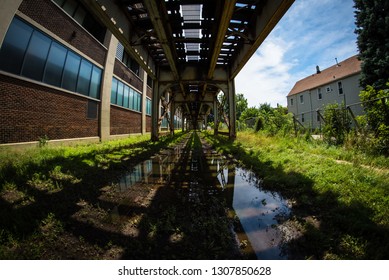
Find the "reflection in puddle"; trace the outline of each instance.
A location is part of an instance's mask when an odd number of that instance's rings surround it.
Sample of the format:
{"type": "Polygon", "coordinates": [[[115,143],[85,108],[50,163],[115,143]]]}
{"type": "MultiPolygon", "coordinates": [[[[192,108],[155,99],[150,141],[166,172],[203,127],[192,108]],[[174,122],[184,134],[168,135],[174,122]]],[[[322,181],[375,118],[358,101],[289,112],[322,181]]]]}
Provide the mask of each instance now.
{"type": "MultiPolygon", "coordinates": [[[[290,213],[290,208],[285,200],[276,193],[269,192],[262,189],[262,180],[257,178],[252,172],[236,166],[224,157],[207,148],[203,147],[205,159],[205,163],[196,155],[190,152],[190,159],[181,171],[189,170],[190,176],[180,175],[180,182],[182,189],[186,185],[189,204],[202,202],[203,194],[214,196],[223,195],[227,202],[238,218],[245,233],[244,237],[238,235],[240,242],[245,243],[244,239],[248,239],[255,254],[258,259],[283,259],[288,258],[282,252],[281,248],[282,242],[282,234],[277,228],[278,222],[286,219],[290,213]]],[[[171,183],[171,176],[174,169],[178,166],[183,167],[183,156],[186,152],[187,140],[173,148],[168,149],[137,165],[120,179],[119,190],[124,192],[137,184],[151,185],[171,183]]]]}
{"type": "Polygon", "coordinates": [[[235,173],[233,203],[233,207],[256,254],[258,259],[282,259],[288,256],[282,256],[280,245],[282,237],[277,227],[277,220],[286,217],[290,214],[290,209],[286,201],[281,198],[278,194],[265,191],[261,189],[260,180],[257,180],[252,173],[241,168],[236,168],[235,173]]]}

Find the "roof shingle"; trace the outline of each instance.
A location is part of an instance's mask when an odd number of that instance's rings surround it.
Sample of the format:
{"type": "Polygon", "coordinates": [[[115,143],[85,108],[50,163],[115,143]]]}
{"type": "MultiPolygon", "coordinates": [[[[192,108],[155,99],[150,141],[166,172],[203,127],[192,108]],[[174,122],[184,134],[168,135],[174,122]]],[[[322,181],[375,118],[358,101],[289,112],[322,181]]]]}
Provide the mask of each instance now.
{"type": "Polygon", "coordinates": [[[287,96],[290,96],[309,90],[313,89],[332,82],[361,72],[361,61],[359,60],[357,54],[337,64],[323,70],[318,74],[314,74],[302,79],[297,82],[287,96]]]}

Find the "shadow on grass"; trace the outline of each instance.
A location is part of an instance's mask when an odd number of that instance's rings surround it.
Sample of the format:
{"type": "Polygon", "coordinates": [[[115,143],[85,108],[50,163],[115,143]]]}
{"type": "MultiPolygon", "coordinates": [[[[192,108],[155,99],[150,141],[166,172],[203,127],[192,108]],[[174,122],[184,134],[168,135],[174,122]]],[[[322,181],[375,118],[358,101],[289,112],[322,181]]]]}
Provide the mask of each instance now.
{"type": "MultiPolygon", "coordinates": [[[[0,259],[185,259],[223,259],[240,257],[234,249],[236,245],[231,233],[225,210],[216,198],[210,197],[200,202],[188,203],[189,196],[185,182],[191,180],[192,172],[188,167],[192,158],[201,151],[192,152],[194,140],[192,135],[171,174],[171,184],[159,183],[152,185],[140,183],[134,184],[128,191],[120,192],[115,182],[136,165],[149,158],[168,144],[180,138],[180,134],[174,138],[167,138],[157,143],[143,142],[113,149],[98,151],[93,151],[72,157],[58,156],[22,167],[24,177],[11,177],[19,172],[9,165],[4,170],[0,201],[0,259]]],[[[167,166],[155,167],[161,172],[167,166]]],[[[170,158],[166,164],[171,165],[170,158]]]]}
{"type": "Polygon", "coordinates": [[[216,148],[221,150],[228,156],[239,160],[247,167],[252,169],[263,182],[264,189],[278,192],[285,198],[293,202],[293,219],[301,232],[285,244],[290,258],[305,259],[389,259],[389,229],[374,222],[373,219],[374,215],[373,210],[366,205],[358,202],[353,202],[349,204],[342,203],[336,193],[329,191],[319,194],[314,188],[315,182],[303,174],[295,172],[285,172],[282,165],[276,165],[271,161],[262,161],[260,152],[246,151],[239,142],[231,141],[221,136],[217,137],[207,134],[206,139],[216,148]]]}

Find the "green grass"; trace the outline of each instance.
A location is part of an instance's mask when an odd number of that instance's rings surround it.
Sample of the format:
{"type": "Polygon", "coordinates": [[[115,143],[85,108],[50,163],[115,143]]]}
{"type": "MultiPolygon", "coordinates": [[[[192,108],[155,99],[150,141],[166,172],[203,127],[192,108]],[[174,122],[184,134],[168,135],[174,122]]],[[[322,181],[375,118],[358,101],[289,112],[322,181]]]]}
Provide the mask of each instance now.
{"type": "Polygon", "coordinates": [[[320,142],[308,141],[300,138],[270,137],[264,134],[248,132],[240,132],[236,141],[232,142],[221,136],[217,137],[207,134],[207,139],[220,151],[240,160],[242,164],[251,169],[263,180],[265,188],[279,192],[293,203],[294,216],[303,229],[303,235],[289,244],[292,251],[304,258],[333,259],[389,259],[389,253],[389,196],[389,159],[384,157],[370,157],[360,152],[326,145],[320,142]],[[318,222],[312,224],[311,217],[318,222]]]}
{"type": "MultiPolygon", "coordinates": [[[[62,256],[62,258],[93,258],[101,255],[101,247],[95,249],[82,240],[74,240],[74,235],[70,236],[64,229],[71,227],[74,219],[73,214],[78,212],[82,204],[92,205],[99,210],[99,198],[127,170],[144,160],[148,159],[162,148],[174,144],[183,137],[184,133],[176,133],[175,137],[164,137],[158,142],[149,142],[149,136],[139,136],[97,144],[81,145],[73,147],[61,147],[55,148],[45,147],[32,149],[21,152],[5,151],[0,151],[0,259],[13,259],[58,258],[55,254],[57,243],[70,243],[65,245],[71,247],[89,248],[84,255],[74,251],[69,255],[62,256]]],[[[102,211],[97,211],[96,215],[100,215],[102,211]]]]}

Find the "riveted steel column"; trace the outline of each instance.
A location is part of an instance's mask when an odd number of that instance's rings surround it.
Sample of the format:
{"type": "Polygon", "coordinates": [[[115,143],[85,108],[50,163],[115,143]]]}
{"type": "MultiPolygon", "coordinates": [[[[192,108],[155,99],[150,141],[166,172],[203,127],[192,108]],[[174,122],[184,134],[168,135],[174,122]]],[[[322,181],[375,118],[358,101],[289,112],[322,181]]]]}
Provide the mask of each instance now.
{"type": "Polygon", "coordinates": [[[159,139],[159,129],[158,122],[160,115],[160,90],[159,81],[155,80],[153,84],[152,108],[152,123],[151,140],[154,141],[158,141],[159,139]]]}
{"type": "Polygon", "coordinates": [[[218,128],[219,124],[218,115],[218,103],[217,96],[215,96],[213,109],[214,115],[214,135],[218,135],[218,128]]]}
{"type": "Polygon", "coordinates": [[[229,138],[231,139],[235,139],[236,137],[236,105],[235,90],[235,86],[234,79],[228,81],[228,92],[229,112],[229,138]]]}

